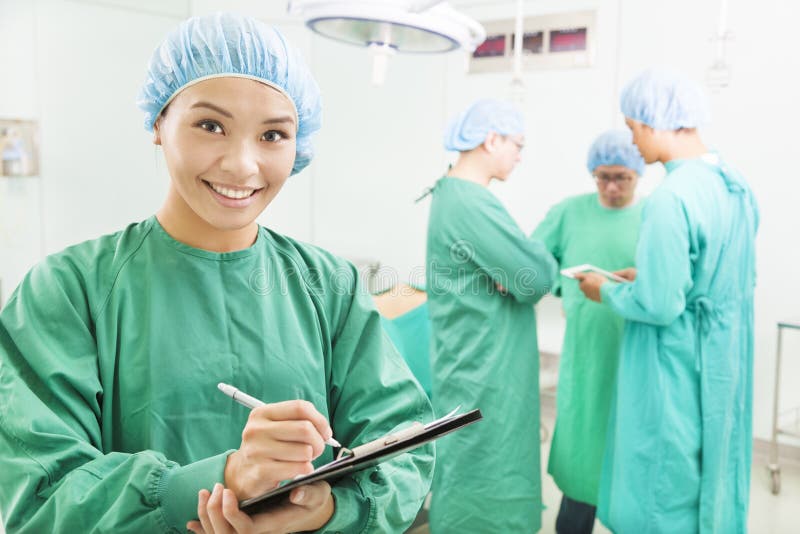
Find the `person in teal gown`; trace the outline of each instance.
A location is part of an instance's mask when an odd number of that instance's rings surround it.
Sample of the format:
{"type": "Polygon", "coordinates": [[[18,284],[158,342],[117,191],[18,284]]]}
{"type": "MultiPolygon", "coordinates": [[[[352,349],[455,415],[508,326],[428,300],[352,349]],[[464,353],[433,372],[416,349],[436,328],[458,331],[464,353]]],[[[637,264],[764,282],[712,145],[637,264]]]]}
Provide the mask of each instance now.
{"type": "Polygon", "coordinates": [[[644,204],[635,268],[624,272],[631,283],[613,283],[596,274],[581,275],[581,288],[589,298],[601,302],[625,319],[625,332],[601,478],[598,511],[599,519],[616,533],[746,533],[752,446],[753,352],[753,297],[755,282],[755,238],[759,217],[754,194],[740,173],[703,143],[697,130],[708,118],[707,104],[698,85],[670,71],[651,69],[632,79],[621,94],[622,112],[646,163],[663,162],[668,174],[644,204]]]}

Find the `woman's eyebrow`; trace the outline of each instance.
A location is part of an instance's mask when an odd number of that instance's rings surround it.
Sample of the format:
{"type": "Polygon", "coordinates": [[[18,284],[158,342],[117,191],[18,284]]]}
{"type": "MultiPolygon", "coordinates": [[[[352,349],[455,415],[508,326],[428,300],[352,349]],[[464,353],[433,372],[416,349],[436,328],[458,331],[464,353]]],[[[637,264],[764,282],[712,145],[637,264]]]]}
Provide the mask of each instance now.
{"type": "Polygon", "coordinates": [[[233,118],[233,115],[225,110],[213,104],[206,102],[202,101],[198,102],[191,106],[191,108],[197,108],[204,107],[215,111],[228,118],[233,118]]]}
{"type": "MultiPolygon", "coordinates": [[[[210,109],[228,118],[233,118],[233,115],[229,112],[213,104],[204,101],[200,101],[192,105],[191,108],[205,108],[210,109]]],[[[285,123],[294,124],[295,122],[294,117],[287,115],[270,118],[265,120],[264,119],[263,124],[272,124],[285,123]]]]}
{"type": "Polygon", "coordinates": [[[287,116],[281,116],[268,119],[264,120],[263,124],[286,123],[294,124],[294,118],[290,116],[286,115],[287,116]]]}

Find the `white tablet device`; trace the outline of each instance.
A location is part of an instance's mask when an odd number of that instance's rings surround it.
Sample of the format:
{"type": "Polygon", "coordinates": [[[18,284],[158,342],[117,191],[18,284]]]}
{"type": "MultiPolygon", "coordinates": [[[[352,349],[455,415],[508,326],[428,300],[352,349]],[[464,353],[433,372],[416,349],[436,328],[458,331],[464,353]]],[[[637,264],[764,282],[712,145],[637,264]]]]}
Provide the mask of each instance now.
{"type": "Polygon", "coordinates": [[[560,271],[562,275],[574,279],[576,273],[585,272],[594,272],[602,275],[613,281],[620,282],[629,282],[629,281],[619,276],[590,264],[582,264],[574,267],[566,268],[560,271]]]}

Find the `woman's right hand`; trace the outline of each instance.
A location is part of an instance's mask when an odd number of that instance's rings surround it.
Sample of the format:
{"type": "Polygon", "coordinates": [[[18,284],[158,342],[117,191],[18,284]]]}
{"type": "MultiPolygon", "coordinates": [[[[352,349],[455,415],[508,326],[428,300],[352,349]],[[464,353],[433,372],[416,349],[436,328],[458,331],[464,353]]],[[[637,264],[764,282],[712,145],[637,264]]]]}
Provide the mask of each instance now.
{"type": "Polygon", "coordinates": [[[239,499],[243,500],[260,495],[274,488],[282,481],[313,472],[314,467],[311,462],[323,453],[326,440],[332,437],[332,430],[326,418],[308,401],[295,400],[265,405],[252,410],[242,434],[241,447],[228,457],[224,472],[225,487],[230,488],[239,499]]]}
{"type": "Polygon", "coordinates": [[[614,271],[613,275],[614,274],[623,278],[629,281],[635,281],[637,274],[637,270],[633,267],[629,267],[631,268],[626,268],[618,271],[614,271]]]}

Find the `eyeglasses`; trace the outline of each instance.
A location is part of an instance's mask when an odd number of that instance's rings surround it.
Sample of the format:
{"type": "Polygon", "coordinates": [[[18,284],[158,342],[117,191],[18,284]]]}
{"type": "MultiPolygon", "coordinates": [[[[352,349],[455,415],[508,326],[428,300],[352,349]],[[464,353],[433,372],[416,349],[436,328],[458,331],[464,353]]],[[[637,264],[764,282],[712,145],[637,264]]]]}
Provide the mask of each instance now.
{"type": "Polygon", "coordinates": [[[597,173],[592,175],[598,183],[604,186],[608,185],[610,182],[614,182],[618,186],[628,186],[633,180],[633,176],[628,173],[597,173]]]}

